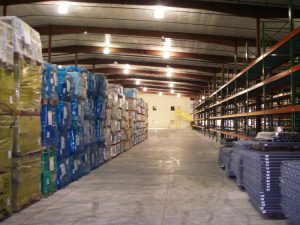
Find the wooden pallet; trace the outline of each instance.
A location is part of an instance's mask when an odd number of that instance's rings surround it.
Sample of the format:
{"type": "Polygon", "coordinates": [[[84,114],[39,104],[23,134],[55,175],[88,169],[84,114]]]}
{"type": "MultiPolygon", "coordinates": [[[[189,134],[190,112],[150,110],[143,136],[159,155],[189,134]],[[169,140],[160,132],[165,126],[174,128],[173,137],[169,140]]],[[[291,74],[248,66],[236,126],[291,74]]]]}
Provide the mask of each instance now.
{"type": "Polygon", "coordinates": [[[36,202],[41,200],[42,196],[43,195],[38,194],[38,195],[32,197],[28,200],[22,205],[17,206],[13,206],[13,212],[18,212],[28,207],[36,202]]]}

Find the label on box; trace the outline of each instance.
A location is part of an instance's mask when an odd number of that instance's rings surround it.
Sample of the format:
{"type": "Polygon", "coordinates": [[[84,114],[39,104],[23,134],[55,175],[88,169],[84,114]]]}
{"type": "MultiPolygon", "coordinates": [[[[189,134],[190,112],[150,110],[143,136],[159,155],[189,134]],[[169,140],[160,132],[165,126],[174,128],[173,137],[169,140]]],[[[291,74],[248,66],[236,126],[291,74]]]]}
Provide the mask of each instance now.
{"type": "Polygon", "coordinates": [[[55,167],[54,161],[54,157],[50,157],[49,159],[49,163],[50,171],[54,171],[55,167]]]}
{"type": "Polygon", "coordinates": [[[77,162],[77,160],[74,160],[74,171],[76,171],[78,167],[77,162]]]}
{"type": "Polygon", "coordinates": [[[11,205],[11,201],[9,197],[6,202],[7,206],[10,206],[11,205]]]}
{"type": "Polygon", "coordinates": [[[13,104],[13,96],[9,96],[9,104],[13,104]]]}
{"type": "Polygon", "coordinates": [[[67,79],[66,84],[66,88],[69,93],[70,90],[70,83],[67,79]]]}
{"type": "Polygon", "coordinates": [[[12,151],[8,151],[8,157],[9,159],[12,158],[12,151]]]}
{"type": "Polygon", "coordinates": [[[76,141],[75,139],[77,147],[80,143],[79,144],[80,140],[79,142],[79,137],[80,136],[76,135],[76,141]]]}
{"type": "Polygon", "coordinates": [[[47,138],[50,138],[50,133],[51,132],[47,131],[47,138]]]}
{"type": "Polygon", "coordinates": [[[47,185],[51,184],[50,183],[50,181],[48,177],[47,179],[47,185]]]}
{"type": "Polygon", "coordinates": [[[52,77],[50,80],[51,85],[52,84],[53,86],[54,81],[52,77]]]}
{"type": "Polygon", "coordinates": [[[66,174],[66,169],[64,164],[61,164],[60,167],[62,176],[65,176],[66,174]]]}
{"type": "Polygon", "coordinates": [[[48,125],[52,125],[53,120],[52,119],[52,112],[50,111],[48,111],[48,125]]]}
{"type": "Polygon", "coordinates": [[[65,139],[62,135],[61,137],[61,149],[64,149],[65,147],[65,139]]]}
{"type": "Polygon", "coordinates": [[[67,107],[65,105],[63,108],[63,118],[66,119],[68,114],[67,113],[67,107]]]}

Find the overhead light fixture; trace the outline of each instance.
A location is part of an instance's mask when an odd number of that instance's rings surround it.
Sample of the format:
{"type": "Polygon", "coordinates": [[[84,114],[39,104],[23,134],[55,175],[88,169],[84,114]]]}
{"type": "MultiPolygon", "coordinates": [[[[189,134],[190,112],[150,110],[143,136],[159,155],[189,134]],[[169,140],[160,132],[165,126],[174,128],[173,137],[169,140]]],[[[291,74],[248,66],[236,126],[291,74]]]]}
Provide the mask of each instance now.
{"type": "Polygon", "coordinates": [[[202,100],[205,100],[205,96],[202,96],[202,100]]]}
{"type": "Polygon", "coordinates": [[[159,19],[163,19],[165,16],[165,8],[162,6],[156,6],[156,9],[154,11],[154,18],[159,19]]]}
{"type": "Polygon", "coordinates": [[[169,92],[172,94],[176,93],[175,92],[173,89],[169,92]]]}
{"type": "Polygon", "coordinates": [[[169,85],[170,88],[173,88],[174,87],[174,83],[172,81],[169,85]]]}
{"type": "Polygon", "coordinates": [[[141,81],[140,83],[140,80],[136,80],[136,85],[140,85],[141,81]]]}
{"type": "Polygon", "coordinates": [[[159,92],[159,96],[162,96],[163,95],[162,92],[159,92]]]}
{"type": "Polygon", "coordinates": [[[129,70],[130,66],[131,65],[127,64],[125,66],[124,72],[125,74],[129,74],[129,70]]]}
{"type": "Polygon", "coordinates": [[[181,96],[181,94],[179,92],[177,95],[177,98],[180,98],[181,96]]]}
{"type": "Polygon", "coordinates": [[[62,67],[62,65],[58,65],[58,69],[61,69],[62,67]]]}
{"type": "Polygon", "coordinates": [[[143,90],[145,93],[147,91],[147,87],[144,87],[143,90]]]}
{"type": "Polygon", "coordinates": [[[164,41],[164,50],[166,51],[170,51],[171,47],[171,38],[165,38],[163,39],[164,41]]]}
{"type": "Polygon", "coordinates": [[[163,58],[165,59],[169,59],[170,57],[170,53],[166,51],[163,53],[163,58]]]}
{"type": "Polygon", "coordinates": [[[88,32],[86,31],[84,31],[85,36],[88,32]]]}
{"type": "Polygon", "coordinates": [[[167,77],[171,77],[173,72],[173,68],[169,67],[167,67],[167,77]]]}
{"type": "Polygon", "coordinates": [[[58,10],[57,8],[59,14],[63,14],[63,15],[68,13],[69,11],[69,4],[66,2],[60,2],[58,6],[58,10]]]}
{"type": "Polygon", "coordinates": [[[110,51],[108,47],[105,47],[103,50],[103,54],[107,54],[106,55],[110,53],[110,51]]]}

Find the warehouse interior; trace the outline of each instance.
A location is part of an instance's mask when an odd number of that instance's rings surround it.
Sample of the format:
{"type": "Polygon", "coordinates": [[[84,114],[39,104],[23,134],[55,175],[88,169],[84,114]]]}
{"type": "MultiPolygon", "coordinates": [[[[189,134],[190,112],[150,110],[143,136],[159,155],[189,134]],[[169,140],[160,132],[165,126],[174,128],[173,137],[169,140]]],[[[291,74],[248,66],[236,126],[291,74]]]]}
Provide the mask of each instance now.
{"type": "Polygon", "coordinates": [[[0,224],[7,225],[70,224],[125,225],[300,225],[300,53],[300,0],[187,0],[183,1],[149,0],[142,1],[96,0],[0,0],[0,101],[0,224]]]}

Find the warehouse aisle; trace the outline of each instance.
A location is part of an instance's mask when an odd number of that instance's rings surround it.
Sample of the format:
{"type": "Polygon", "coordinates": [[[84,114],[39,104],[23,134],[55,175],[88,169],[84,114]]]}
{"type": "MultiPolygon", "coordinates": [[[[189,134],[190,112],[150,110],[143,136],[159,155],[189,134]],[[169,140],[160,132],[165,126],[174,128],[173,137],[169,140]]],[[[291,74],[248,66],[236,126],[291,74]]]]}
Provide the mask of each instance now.
{"type": "Polygon", "coordinates": [[[246,193],[239,190],[233,181],[226,179],[224,172],[217,166],[217,145],[195,131],[189,130],[151,130],[149,136],[149,140],[101,167],[79,181],[56,193],[52,196],[37,203],[3,222],[2,225],[34,225],[38,224],[51,225],[190,225],[284,225],[285,221],[263,219],[250,204],[246,193]]]}

